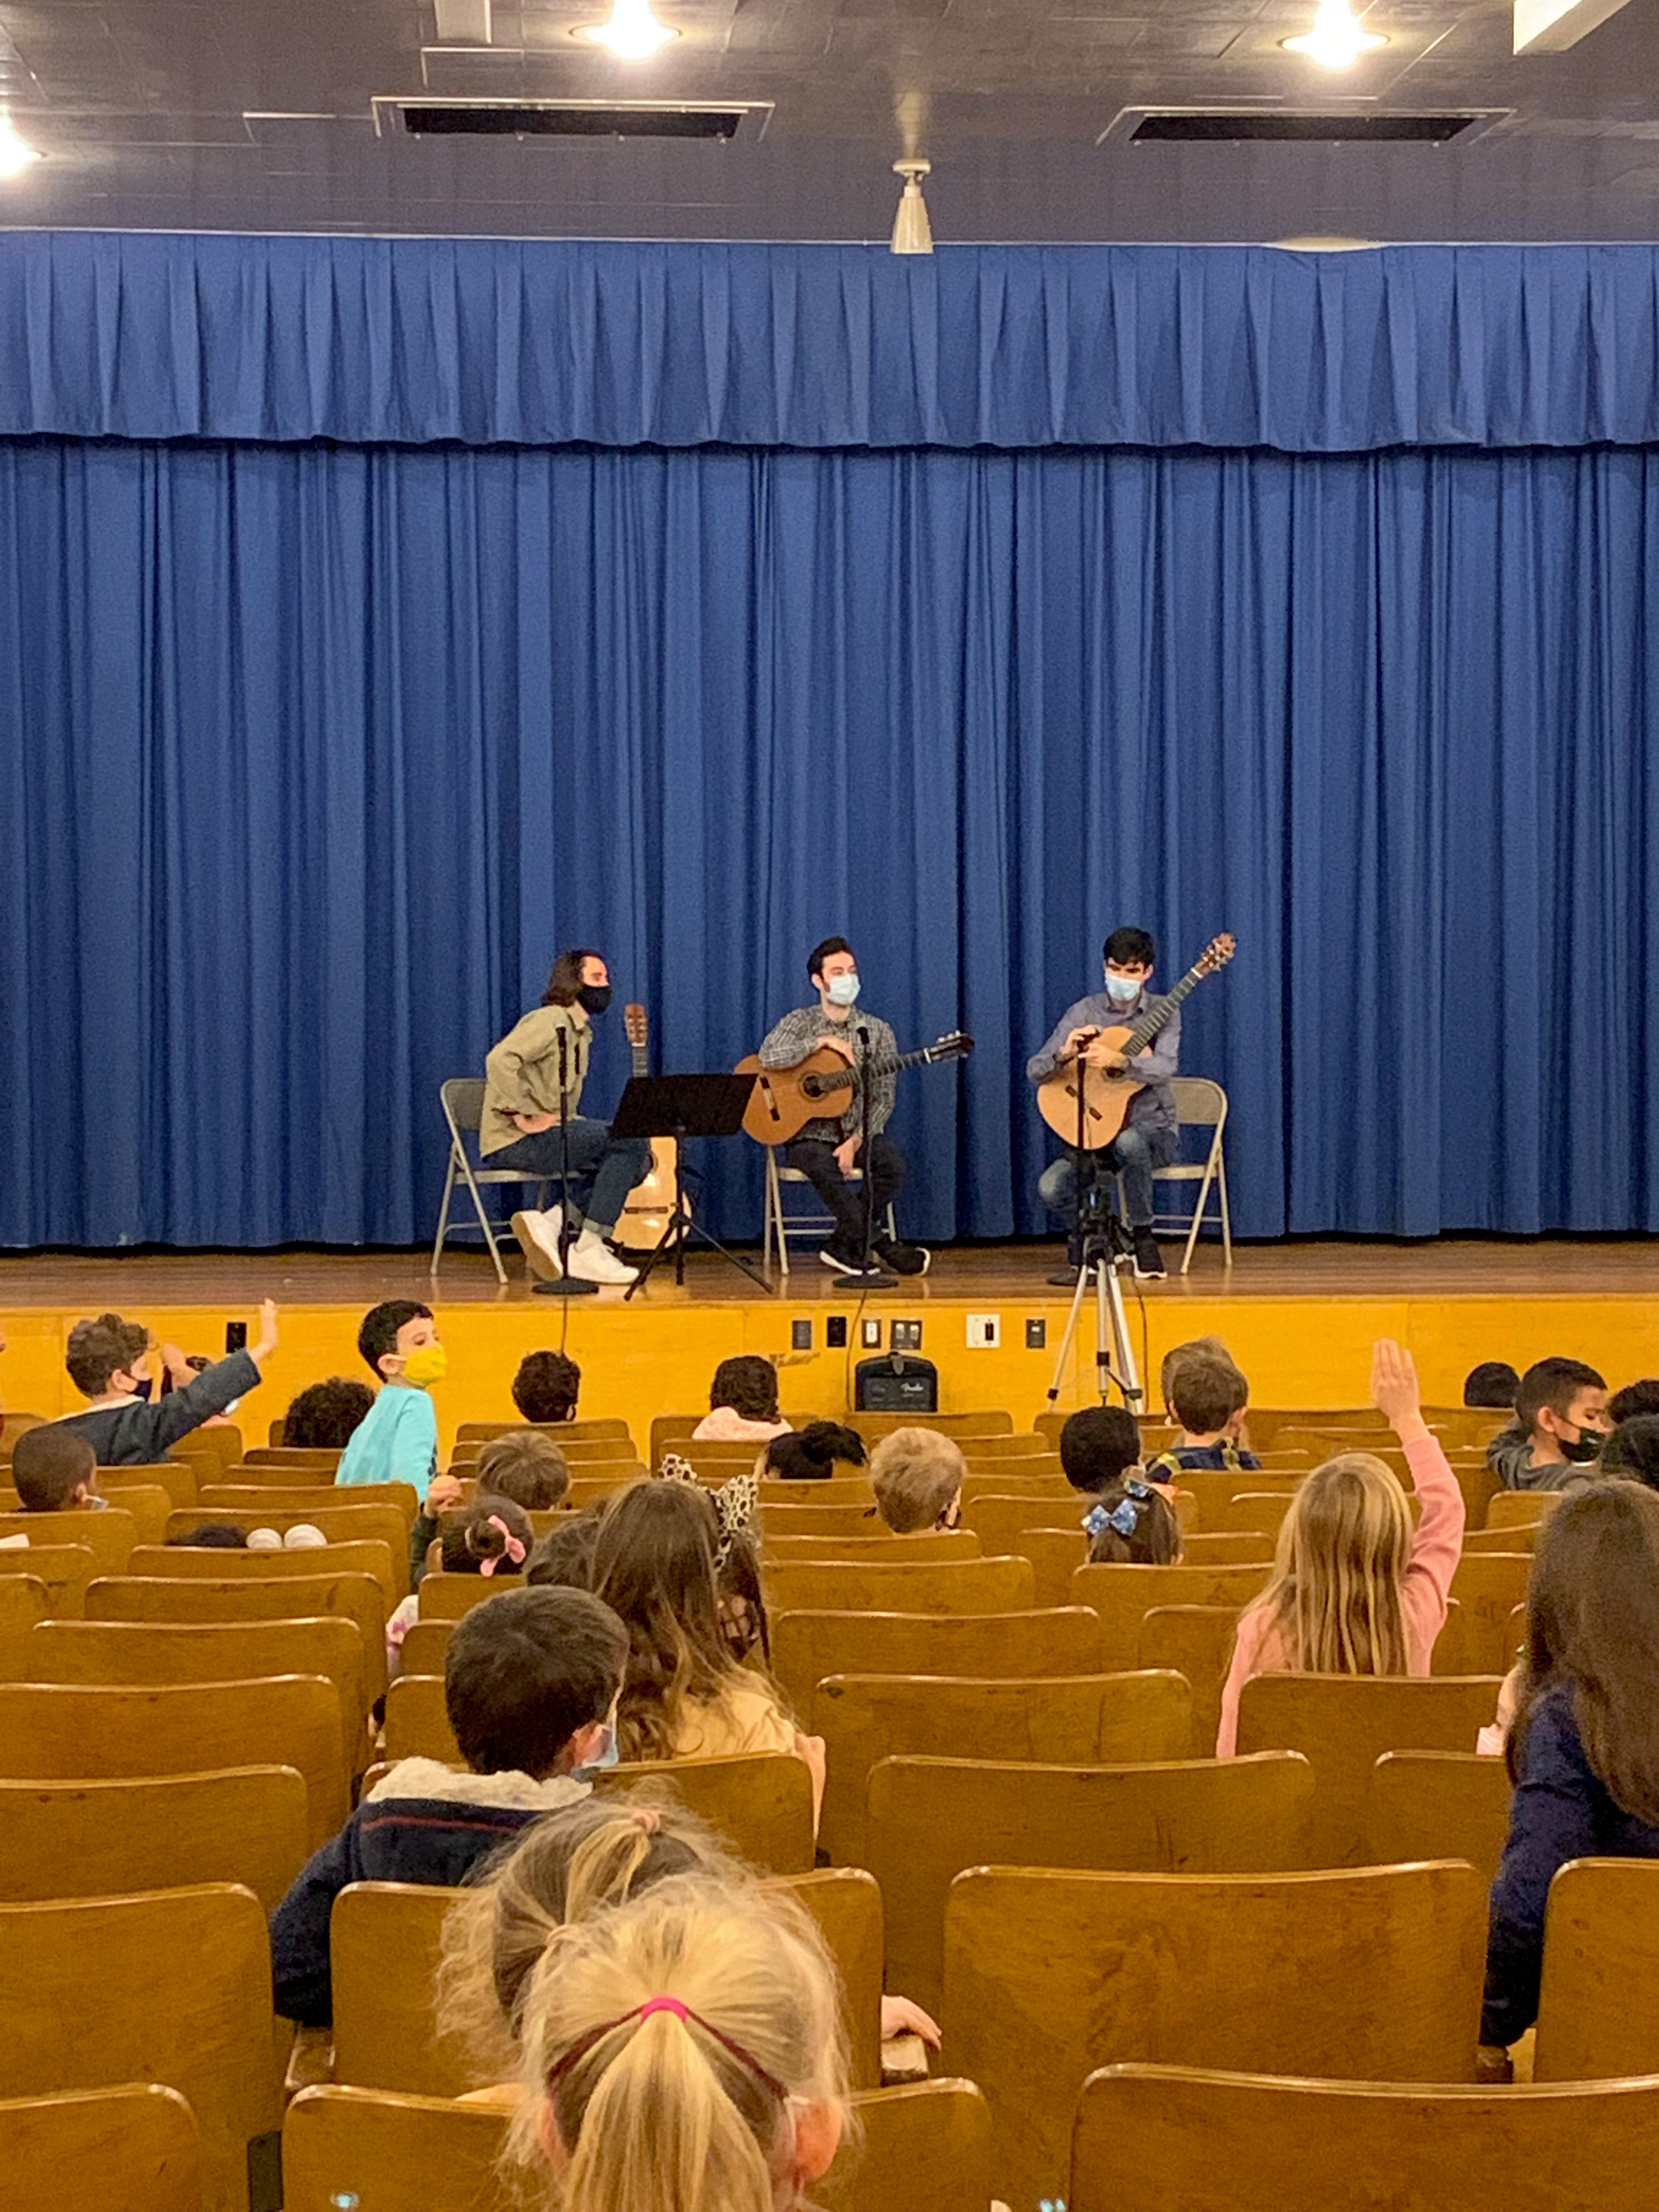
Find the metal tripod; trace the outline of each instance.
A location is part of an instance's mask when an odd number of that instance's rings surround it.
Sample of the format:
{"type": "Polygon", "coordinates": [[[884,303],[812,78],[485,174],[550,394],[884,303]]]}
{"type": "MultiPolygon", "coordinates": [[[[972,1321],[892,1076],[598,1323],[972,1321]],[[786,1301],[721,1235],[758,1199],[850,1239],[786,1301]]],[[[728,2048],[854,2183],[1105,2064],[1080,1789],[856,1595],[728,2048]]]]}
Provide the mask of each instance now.
{"type": "Polygon", "coordinates": [[[1133,1267],[1133,1244],[1124,1224],[1097,1184],[1086,1194],[1079,1217],[1082,1256],[1077,1273],[1073,1299],[1048,1395],[1049,1407],[1057,1406],[1085,1296],[1092,1282],[1095,1295],[1097,1389],[1100,1403],[1108,1403],[1114,1387],[1130,1412],[1139,1413],[1145,1398],[1131,1342],[1121,1286],[1121,1274],[1133,1267]]]}

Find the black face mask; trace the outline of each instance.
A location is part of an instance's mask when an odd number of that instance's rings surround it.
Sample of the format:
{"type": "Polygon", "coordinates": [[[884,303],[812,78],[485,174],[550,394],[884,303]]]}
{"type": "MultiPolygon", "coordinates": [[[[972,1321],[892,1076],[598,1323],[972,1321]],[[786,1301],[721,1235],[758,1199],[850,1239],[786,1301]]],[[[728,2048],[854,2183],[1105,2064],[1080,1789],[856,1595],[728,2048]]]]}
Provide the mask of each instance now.
{"type": "Polygon", "coordinates": [[[577,1001],[592,1018],[601,1015],[607,1010],[611,1000],[611,985],[595,986],[583,984],[578,988],[577,1001]]]}
{"type": "Polygon", "coordinates": [[[1564,1438],[1559,1439],[1562,1451],[1570,1462],[1584,1465],[1598,1457],[1606,1441],[1601,1434],[1581,1428],[1578,1438],[1570,1442],[1564,1438]]]}

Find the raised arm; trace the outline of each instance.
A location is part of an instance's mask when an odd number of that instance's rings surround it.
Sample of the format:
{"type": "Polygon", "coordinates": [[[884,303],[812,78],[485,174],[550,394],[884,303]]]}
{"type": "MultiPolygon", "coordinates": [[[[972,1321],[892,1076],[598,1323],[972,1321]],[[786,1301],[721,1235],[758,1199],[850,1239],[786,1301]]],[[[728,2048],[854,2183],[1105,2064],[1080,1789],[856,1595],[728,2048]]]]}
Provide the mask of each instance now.
{"type": "Polygon", "coordinates": [[[1419,1389],[1411,1353],[1392,1340],[1379,1340],[1374,1348],[1371,1386],[1373,1401],[1404,1447],[1409,1472],[1422,1504],[1422,1515],[1413,1534],[1401,1602],[1419,1615],[1431,1638],[1444,1620],[1450,1583],[1460,1558],[1466,1514],[1462,1491],[1441,1446],[1421,1416],[1419,1389]]]}

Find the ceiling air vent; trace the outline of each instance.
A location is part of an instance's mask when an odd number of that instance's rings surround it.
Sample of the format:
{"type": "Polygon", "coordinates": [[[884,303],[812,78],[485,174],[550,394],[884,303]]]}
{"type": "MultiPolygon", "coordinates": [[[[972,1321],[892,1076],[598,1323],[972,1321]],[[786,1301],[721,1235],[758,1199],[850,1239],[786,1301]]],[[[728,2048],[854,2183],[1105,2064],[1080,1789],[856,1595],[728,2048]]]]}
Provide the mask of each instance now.
{"type": "Polygon", "coordinates": [[[377,130],[381,136],[513,137],[517,138],[638,138],[730,141],[740,135],[759,137],[770,116],[772,103],[733,101],[713,103],[380,97],[374,101],[377,130]]]}
{"type": "Polygon", "coordinates": [[[1385,112],[1361,109],[1331,112],[1281,110],[1144,109],[1123,111],[1098,141],[1127,138],[1131,143],[1285,143],[1444,144],[1472,136],[1497,119],[1502,111],[1463,111],[1452,112],[1385,112]]]}

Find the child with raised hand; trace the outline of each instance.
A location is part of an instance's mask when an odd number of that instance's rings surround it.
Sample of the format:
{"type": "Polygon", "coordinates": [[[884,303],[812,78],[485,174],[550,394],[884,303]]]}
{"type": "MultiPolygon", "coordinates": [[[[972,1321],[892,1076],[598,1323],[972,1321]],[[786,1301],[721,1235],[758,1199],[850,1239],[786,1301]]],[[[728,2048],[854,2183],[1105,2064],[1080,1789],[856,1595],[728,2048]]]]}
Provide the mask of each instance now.
{"type": "Polygon", "coordinates": [[[437,1476],[437,1423],[428,1391],[445,1378],[447,1358],[430,1307],[416,1301],[397,1300],[380,1303],[366,1315],[358,1332],[358,1349],[380,1387],[373,1408],[354,1431],[336,1471],[336,1485],[343,1486],[392,1480],[407,1481],[423,1498],[437,1476]]]}
{"type": "Polygon", "coordinates": [[[1090,1539],[1089,1564],[1176,1565],[1182,1560],[1180,1522],[1167,1495],[1158,1487],[1135,1476],[1127,1476],[1103,1492],[1085,1517],[1083,1526],[1090,1539]]]}
{"type": "Polygon", "coordinates": [[[663,1882],[631,1903],[564,1931],[534,1970],[526,1996],[521,2037],[523,2099],[510,2136],[511,2150],[530,2171],[555,2169],[561,2212],[796,2212],[833,2161],[845,2125],[848,2071],[836,1972],[815,1924],[787,1893],[733,1887],[690,1875],[663,1882]]]}
{"type": "Polygon", "coordinates": [[[1584,1857],[1659,1857],[1659,1497],[1639,1482],[1618,1480],[1589,1484],[1571,1494],[1541,1529],[1528,1589],[1526,1638],[1506,1755],[1514,1790],[1509,1835],[1492,1893],[1481,2039],[1481,2071],[1487,2079],[1507,2075],[1507,2051],[1536,2021],[1547,1895],[1554,1874],[1569,1861],[1584,1857]]]}
{"type": "Polygon", "coordinates": [[[1428,1675],[1434,1644],[1445,1620],[1449,1585],[1461,1553],[1465,1513],[1462,1494],[1443,1451],[1421,1416],[1419,1384],[1410,1353],[1390,1340],[1379,1340],[1374,1350],[1370,1395],[1401,1443],[1423,1510],[1414,1531],[1405,1488],[1383,1461],[1364,1452],[1342,1453],[1311,1472],[1296,1492],[1278,1536],[1273,1571],[1265,1592],[1241,1616],[1222,1705],[1217,1755],[1235,1753],[1240,1692],[1250,1675],[1281,1671],[1364,1675],[1428,1675]]]}
{"type": "Polygon", "coordinates": [[[142,1465],[165,1460],[173,1442],[234,1407],[260,1382],[263,1363],[275,1352],[277,1341],[276,1307],[267,1298],[259,1307],[259,1333],[255,1344],[196,1371],[175,1345],[153,1346],[149,1330],[112,1312],[76,1323],[67,1341],[66,1364],[71,1382],[90,1402],[87,1410],[53,1424],[87,1440],[100,1466],[142,1465]],[[175,1385],[167,1395],[151,1401],[141,1393],[149,1387],[141,1374],[153,1349],[175,1385]]]}

